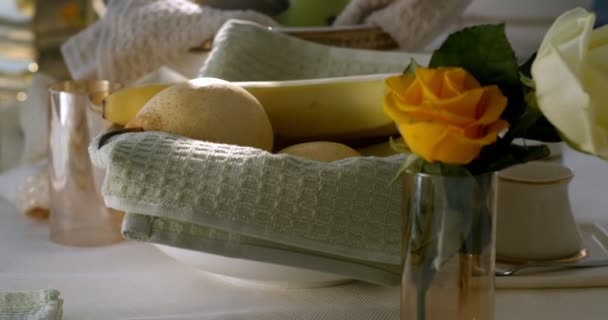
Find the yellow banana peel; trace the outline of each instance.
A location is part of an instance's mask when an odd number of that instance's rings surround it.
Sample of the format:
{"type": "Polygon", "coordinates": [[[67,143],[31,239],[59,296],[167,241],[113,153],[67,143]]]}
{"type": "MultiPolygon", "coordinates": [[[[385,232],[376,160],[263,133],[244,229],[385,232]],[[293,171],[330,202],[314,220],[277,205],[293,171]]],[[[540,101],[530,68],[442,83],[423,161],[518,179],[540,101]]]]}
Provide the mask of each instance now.
{"type": "Polygon", "coordinates": [[[103,118],[113,123],[124,126],[131,120],[135,118],[140,109],[157,93],[170,86],[170,84],[157,84],[153,85],[149,85],[126,88],[112,93],[105,97],[103,101],[102,114],[103,118]]]}

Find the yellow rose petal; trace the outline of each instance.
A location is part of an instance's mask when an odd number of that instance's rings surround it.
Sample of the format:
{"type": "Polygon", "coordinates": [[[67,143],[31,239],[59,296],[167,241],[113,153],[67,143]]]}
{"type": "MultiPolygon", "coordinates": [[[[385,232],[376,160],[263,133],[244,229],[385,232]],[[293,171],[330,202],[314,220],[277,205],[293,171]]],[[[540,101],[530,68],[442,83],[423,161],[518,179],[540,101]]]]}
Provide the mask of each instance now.
{"type": "Polygon", "coordinates": [[[444,86],[443,91],[452,92],[455,94],[449,95],[445,94],[445,93],[440,96],[447,98],[455,96],[463,93],[468,90],[469,90],[481,87],[477,80],[470,75],[467,71],[461,68],[448,68],[444,75],[444,86]]]}
{"type": "Polygon", "coordinates": [[[435,157],[441,161],[450,164],[467,164],[469,163],[478,157],[483,145],[467,139],[463,139],[460,135],[446,135],[442,141],[435,146],[435,157]]]}
{"type": "Polygon", "coordinates": [[[452,99],[443,100],[426,103],[422,106],[406,104],[400,106],[400,110],[409,113],[411,117],[429,120],[435,119],[452,125],[467,126],[475,124],[488,124],[493,122],[498,119],[505,109],[507,104],[507,98],[503,96],[499,88],[494,85],[474,90],[468,91],[459,96],[452,99]]]}
{"type": "Polygon", "coordinates": [[[467,91],[456,97],[439,101],[436,102],[437,107],[452,114],[468,119],[472,121],[476,119],[477,115],[480,113],[478,109],[478,105],[482,98],[484,93],[484,89],[478,88],[480,89],[471,90],[467,91]]]}
{"type": "Polygon", "coordinates": [[[507,104],[507,100],[496,86],[480,87],[479,82],[465,70],[460,68],[418,68],[413,76],[387,78],[389,90],[384,99],[384,110],[397,124],[400,132],[413,152],[430,162],[439,161],[452,164],[466,164],[477,158],[482,147],[496,141],[499,132],[508,127],[508,122],[499,119],[507,104]]]}
{"type": "Polygon", "coordinates": [[[408,104],[421,104],[423,101],[423,89],[419,81],[414,81],[410,86],[405,93],[404,98],[404,102],[408,104]]]}
{"type": "Polygon", "coordinates": [[[451,164],[465,164],[470,162],[478,156],[481,149],[481,145],[472,143],[460,138],[451,132],[449,127],[439,123],[429,122],[416,122],[412,123],[401,124],[398,126],[409,148],[415,153],[429,162],[434,162],[439,161],[451,164]]]}
{"type": "Polygon", "coordinates": [[[407,113],[402,111],[400,108],[400,102],[396,99],[396,95],[393,93],[388,93],[384,98],[384,111],[391,119],[397,123],[409,122],[413,120],[409,117],[407,113]]]}
{"type": "Polygon", "coordinates": [[[407,113],[412,117],[421,120],[444,122],[448,125],[452,125],[464,127],[473,124],[476,120],[477,106],[483,94],[482,90],[469,91],[457,97],[451,99],[445,100],[427,101],[421,105],[404,104],[398,107],[400,110],[407,113]]]}
{"type": "Polygon", "coordinates": [[[418,67],[415,73],[416,80],[420,85],[422,89],[422,94],[424,99],[436,100],[440,98],[438,95],[443,85],[443,73],[446,71],[443,69],[436,69],[418,67]]]}
{"type": "Polygon", "coordinates": [[[495,142],[499,133],[503,130],[509,127],[509,123],[503,120],[498,120],[488,125],[474,125],[463,130],[462,137],[465,139],[470,140],[471,143],[476,143],[482,145],[488,145],[495,142]]]}
{"type": "Polygon", "coordinates": [[[482,114],[477,116],[477,123],[485,125],[489,124],[495,121],[502,115],[507,106],[508,100],[502,93],[500,89],[496,86],[488,86],[483,88],[483,96],[480,102],[481,106],[482,114]]]}
{"type": "Polygon", "coordinates": [[[406,93],[408,89],[415,80],[414,75],[408,75],[404,74],[404,75],[393,76],[386,78],[385,83],[390,91],[398,95],[405,97],[405,93],[406,93]]]}

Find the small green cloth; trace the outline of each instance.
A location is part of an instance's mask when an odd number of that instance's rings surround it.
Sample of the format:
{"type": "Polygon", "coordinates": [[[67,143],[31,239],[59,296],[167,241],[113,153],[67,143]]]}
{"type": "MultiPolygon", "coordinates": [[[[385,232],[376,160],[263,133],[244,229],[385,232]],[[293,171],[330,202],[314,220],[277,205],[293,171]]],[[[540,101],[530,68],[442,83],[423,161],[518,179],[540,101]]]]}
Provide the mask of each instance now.
{"type": "Polygon", "coordinates": [[[23,292],[0,292],[0,320],[58,320],[62,318],[62,309],[63,301],[60,297],[60,292],[51,288],[46,290],[42,290],[23,292]]]}

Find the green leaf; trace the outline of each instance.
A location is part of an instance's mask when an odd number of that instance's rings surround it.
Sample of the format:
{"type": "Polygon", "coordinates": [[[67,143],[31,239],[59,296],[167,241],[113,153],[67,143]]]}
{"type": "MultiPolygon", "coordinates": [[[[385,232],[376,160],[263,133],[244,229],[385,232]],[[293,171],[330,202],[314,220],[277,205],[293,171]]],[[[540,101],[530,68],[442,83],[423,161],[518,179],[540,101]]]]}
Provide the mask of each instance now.
{"type": "Polygon", "coordinates": [[[516,164],[524,163],[545,158],[550,155],[550,151],[546,145],[532,146],[507,145],[503,143],[496,143],[482,149],[482,154],[474,161],[467,165],[468,170],[474,175],[478,175],[484,173],[498,171],[516,164]]]}
{"type": "Polygon", "coordinates": [[[412,153],[407,156],[406,160],[402,165],[397,172],[397,173],[391,180],[389,184],[391,184],[395,182],[406,170],[410,169],[414,163],[420,159],[422,159],[417,155],[413,153],[412,153]]]}
{"type": "Polygon", "coordinates": [[[535,89],[535,83],[533,79],[527,76],[523,73],[520,73],[520,80],[524,87],[531,89],[535,89]]]}
{"type": "Polygon", "coordinates": [[[429,66],[433,68],[442,67],[462,67],[472,74],[482,85],[498,85],[503,93],[508,99],[508,105],[501,117],[511,123],[524,111],[523,96],[519,75],[519,69],[516,56],[506,36],[504,23],[496,25],[484,25],[466,28],[461,31],[451,34],[440,47],[433,54],[429,66]]]}
{"type": "Polygon", "coordinates": [[[455,176],[469,176],[471,175],[467,168],[461,165],[445,164],[447,163],[435,162],[431,163],[425,162],[422,167],[420,172],[421,172],[433,175],[450,176],[454,177],[455,176]]]}
{"type": "Polygon", "coordinates": [[[535,53],[531,55],[519,68],[520,73],[524,75],[524,76],[528,78],[532,78],[531,72],[531,68],[534,61],[536,59],[537,53],[535,53]]]}
{"type": "Polygon", "coordinates": [[[545,116],[541,114],[541,115],[526,131],[522,136],[523,138],[527,139],[540,141],[545,142],[559,142],[563,140],[556,128],[547,120],[545,116]]]}
{"type": "Polygon", "coordinates": [[[536,57],[535,53],[520,68],[520,80],[523,84],[524,100],[526,107],[525,112],[521,115],[522,120],[518,120],[515,124],[517,129],[510,128],[508,135],[513,138],[518,138],[518,137],[546,142],[558,142],[562,141],[558,131],[546,118],[538,106],[536,98],[534,81],[531,77],[530,69],[533,62],[536,57]],[[527,126],[525,127],[519,122],[522,122],[527,126]]]}
{"type": "Polygon", "coordinates": [[[504,137],[504,140],[509,143],[516,138],[522,138],[547,142],[559,142],[561,139],[555,127],[546,119],[537,105],[534,90],[527,89],[526,100],[526,108],[523,114],[521,114],[509,129],[507,133],[504,137]]]}
{"type": "Polygon", "coordinates": [[[414,74],[416,69],[419,67],[421,67],[421,65],[416,62],[415,59],[411,58],[410,61],[410,62],[406,68],[403,72],[403,74],[414,74]]]}
{"type": "Polygon", "coordinates": [[[389,136],[389,144],[392,150],[393,150],[400,153],[411,153],[411,151],[409,147],[402,138],[398,138],[396,139],[391,136],[390,138],[389,136]]]}
{"type": "Polygon", "coordinates": [[[505,34],[505,27],[503,23],[496,25],[485,25],[466,28],[449,36],[437,51],[433,53],[430,63],[432,68],[454,66],[461,67],[467,70],[483,85],[496,84],[500,86],[519,86],[519,70],[516,57],[510,44],[505,34]]]}

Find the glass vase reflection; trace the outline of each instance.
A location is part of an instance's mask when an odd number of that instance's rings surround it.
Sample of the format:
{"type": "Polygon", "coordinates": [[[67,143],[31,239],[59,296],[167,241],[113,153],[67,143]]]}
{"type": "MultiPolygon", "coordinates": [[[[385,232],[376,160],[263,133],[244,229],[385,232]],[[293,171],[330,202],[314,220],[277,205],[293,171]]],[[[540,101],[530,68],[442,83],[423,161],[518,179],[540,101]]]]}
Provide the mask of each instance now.
{"type": "Polygon", "coordinates": [[[407,172],[404,175],[403,221],[403,269],[401,287],[401,320],[484,320],[493,319],[494,315],[495,222],[496,212],[495,190],[496,182],[495,174],[489,173],[476,176],[446,176],[407,172]]]}

